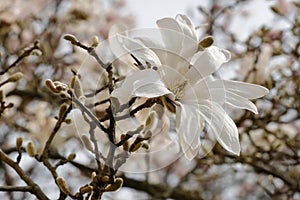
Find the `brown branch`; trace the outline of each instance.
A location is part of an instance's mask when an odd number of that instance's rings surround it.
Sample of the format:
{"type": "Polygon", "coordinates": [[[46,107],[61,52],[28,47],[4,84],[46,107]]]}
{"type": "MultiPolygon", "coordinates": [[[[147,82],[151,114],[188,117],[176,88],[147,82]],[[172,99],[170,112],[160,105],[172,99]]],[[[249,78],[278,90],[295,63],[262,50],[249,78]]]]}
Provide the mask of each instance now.
{"type": "Polygon", "coordinates": [[[49,199],[43,192],[39,186],[28,177],[19,165],[8,157],[2,150],[1,148],[0,150],[0,159],[7,164],[16,171],[16,172],[19,176],[30,188],[29,192],[33,194],[39,199],[43,200],[47,200],[49,199]]]}
{"type": "Polygon", "coordinates": [[[0,186],[0,191],[6,192],[4,191],[11,192],[29,192],[31,191],[31,187],[29,186],[0,186]]]}

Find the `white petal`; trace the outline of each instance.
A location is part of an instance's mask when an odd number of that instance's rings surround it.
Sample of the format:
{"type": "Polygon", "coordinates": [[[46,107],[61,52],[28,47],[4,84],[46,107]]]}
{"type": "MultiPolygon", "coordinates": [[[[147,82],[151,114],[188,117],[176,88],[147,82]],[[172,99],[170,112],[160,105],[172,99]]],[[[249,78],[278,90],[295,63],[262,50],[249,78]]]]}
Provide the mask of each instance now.
{"type": "Polygon", "coordinates": [[[225,80],[217,80],[212,83],[212,87],[216,88],[218,87],[222,87],[231,92],[239,95],[245,98],[250,99],[254,99],[259,98],[267,94],[268,94],[269,90],[266,88],[259,85],[252,84],[244,82],[235,81],[225,80]]]}
{"type": "Polygon", "coordinates": [[[126,50],[128,54],[132,54],[139,59],[141,59],[148,62],[154,66],[158,66],[160,65],[160,61],[156,54],[150,49],[143,45],[140,41],[131,39],[131,38],[121,35],[117,35],[118,41],[122,44],[124,49],[126,50]]]}
{"type": "Polygon", "coordinates": [[[127,54],[127,52],[124,48],[123,46],[119,41],[117,37],[117,35],[121,34],[125,36],[129,35],[128,34],[127,31],[127,27],[121,24],[116,24],[112,26],[109,31],[109,37],[108,39],[110,47],[114,55],[118,58],[127,54]]]}
{"type": "Polygon", "coordinates": [[[197,36],[194,25],[193,25],[191,21],[186,15],[178,14],[175,19],[178,23],[181,28],[185,34],[185,35],[190,37],[191,38],[192,38],[197,41],[197,36]]]}
{"type": "Polygon", "coordinates": [[[181,27],[180,27],[175,19],[171,18],[164,18],[156,21],[157,25],[160,29],[160,32],[166,49],[173,52],[177,54],[179,54],[182,47],[183,38],[182,33],[181,27]]]}
{"type": "Polygon", "coordinates": [[[165,62],[166,58],[166,54],[165,47],[155,41],[154,42],[151,38],[143,37],[136,37],[137,40],[141,41],[144,45],[152,50],[159,58],[162,64],[163,63],[167,63],[165,62]]]}
{"type": "Polygon", "coordinates": [[[243,97],[238,95],[231,92],[226,92],[226,103],[227,103],[235,107],[242,109],[246,109],[256,114],[258,113],[256,105],[247,99],[243,97]]]}
{"type": "MultiPolygon", "coordinates": [[[[207,48],[202,51],[200,51],[196,54],[194,56],[191,61],[191,63],[200,75],[203,77],[210,75],[218,70],[222,64],[230,60],[230,52],[224,49],[221,49],[215,46],[212,46],[207,48]]],[[[194,72],[187,72],[190,73],[196,73],[194,72]]]]}
{"type": "Polygon", "coordinates": [[[199,105],[202,114],[211,129],[216,136],[217,139],[220,144],[228,151],[237,155],[239,155],[240,151],[239,137],[237,128],[235,124],[232,119],[228,116],[221,106],[214,102],[202,101],[199,105]]]}
{"type": "Polygon", "coordinates": [[[192,160],[193,158],[197,156],[199,149],[197,148],[198,149],[194,149],[181,138],[179,136],[180,145],[183,152],[185,156],[188,160],[192,160]]]}
{"type": "Polygon", "coordinates": [[[187,158],[190,159],[190,155],[196,156],[195,151],[198,152],[198,150],[200,146],[200,138],[199,134],[200,130],[199,131],[200,121],[200,114],[197,105],[189,104],[183,104],[177,101],[178,105],[177,107],[176,105],[176,130],[179,136],[180,142],[183,146],[182,147],[187,158]],[[193,154],[189,154],[193,152],[195,153],[193,154]],[[191,147],[189,148],[186,147],[191,147]]]}
{"type": "Polygon", "coordinates": [[[175,18],[182,30],[183,35],[182,48],[180,54],[184,57],[191,57],[197,51],[198,47],[198,41],[196,32],[194,26],[189,18],[185,15],[178,14],[175,18]]]}
{"type": "Polygon", "coordinates": [[[145,70],[137,71],[132,74],[127,76],[120,87],[116,89],[112,92],[111,96],[119,99],[120,103],[123,104],[127,102],[134,96],[143,97],[147,97],[147,98],[160,96],[171,93],[170,92],[170,91],[165,88],[163,88],[163,84],[157,72],[151,69],[147,69],[145,70]],[[154,86],[152,87],[154,88],[149,88],[150,85],[154,86]],[[145,89],[145,90],[148,89],[149,91],[141,91],[145,89]]]}

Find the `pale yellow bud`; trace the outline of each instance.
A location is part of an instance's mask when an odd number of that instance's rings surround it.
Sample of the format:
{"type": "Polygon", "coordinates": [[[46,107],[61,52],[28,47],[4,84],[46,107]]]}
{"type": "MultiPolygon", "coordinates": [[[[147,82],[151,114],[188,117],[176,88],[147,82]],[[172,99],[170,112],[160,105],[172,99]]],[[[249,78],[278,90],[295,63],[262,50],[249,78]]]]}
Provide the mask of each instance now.
{"type": "Polygon", "coordinates": [[[122,187],[123,183],[123,179],[121,178],[116,178],[114,182],[115,183],[109,184],[109,185],[105,187],[105,191],[108,192],[113,192],[117,191],[122,187]]]}
{"type": "Polygon", "coordinates": [[[38,49],[35,49],[31,51],[30,55],[39,56],[43,55],[42,54],[42,51],[38,49]]]}
{"type": "Polygon", "coordinates": [[[34,143],[31,141],[29,141],[26,147],[26,151],[30,157],[34,157],[36,154],[36,149],[34,143]]]}
{"type": "Polygon", "coordinates": [[[74,35],[70,34],[66,34],[64,37],[65,40],[69,41],[73,44],[79,43],[78,42],[78,40],[74,35]]]}
{"type": "Polygon", "coordinates": [[[140,143],[134,144],[133,145],[132,147],[131,145],[131,152],[134,152],[138,150],[142,145],[141,141],[140,143]]]}
{"type": "Polygon", "coordinates": [[[23,143],[23,138],[22,137],[18,137],[16,140],[16,148],[18,152],[21,152],[21,148],[23,143]]]}
{"type": "Polygon", "coordinates": [[[68,118],[63,121],[67,124],[71,124],[72,122],[73,121],[69,118],[68,118]]]}
{"type": "Polygon", "coordinates": [[[92,47],[97,47],[99,44],[99,40],[97,36],[94,36],[92,39],[92,47]]]}
{"type": "Polygon", "coordinates": [[[56,182],[62,192],[66,194],[70,194],[70,191],[64,178],[62,177],[57,177],[56,180],[56,182]]]}
{"type": "Polygon", "coordinates": [[[83,96],[83,91],[81,85],[81,83],[78,76],[76,75],[72,77],[71,82],[71,88],[73,88],[75,93],[76,97],[80,97],[83,96]]]}
{"type": "Polygon", "coordinates": [[[92,191],[93,189],[94,188],[90,185],[86,185],[86,186],[81,187],[79,191],[81,194],[84,194],[92,191]]]}
{"type": "Polygon", "coordinates": [[[67,110],[68,106],[67,104],[63,104],[60,106],[58,118],[61,119],[62,119],[67,110]]]}
{"type": "Polygon", "coordinates": [[[46,87],[50,90],[55,93],[56,93],[60,92],[57,90],[55,85],[52,80],[48,79],[45,81],[45,83],[46,87]]]}
{"type": "Polygon", "coordinates": [[[97,176],[96,172],[92,172],[91,175],[91,179],[94,180],[97,176]]]}
{"type": "Polygon", "coordinates": [[[68,155],[67,160],[71,161],[75,159],[76,158],[76,154],[74,153],[72,153],[68,155]]]}

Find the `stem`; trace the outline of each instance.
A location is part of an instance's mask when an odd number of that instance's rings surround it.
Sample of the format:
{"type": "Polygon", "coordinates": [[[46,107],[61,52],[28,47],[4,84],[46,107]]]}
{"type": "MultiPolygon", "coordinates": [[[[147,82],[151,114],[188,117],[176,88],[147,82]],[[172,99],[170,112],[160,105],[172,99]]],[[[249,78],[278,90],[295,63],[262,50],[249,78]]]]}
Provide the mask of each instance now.
{"type": "Polygon", "coordinates": [[[1,148],[0,150],[0,159],[7,164],[16,171],[16,172],[19,176],[30,188],[29,192],[35,195],[38,199],[43,200],[48,200],[49,198],[44,194],[39,186],[28,177],[19,165],[8,157],[2,150],[1,148]]]}

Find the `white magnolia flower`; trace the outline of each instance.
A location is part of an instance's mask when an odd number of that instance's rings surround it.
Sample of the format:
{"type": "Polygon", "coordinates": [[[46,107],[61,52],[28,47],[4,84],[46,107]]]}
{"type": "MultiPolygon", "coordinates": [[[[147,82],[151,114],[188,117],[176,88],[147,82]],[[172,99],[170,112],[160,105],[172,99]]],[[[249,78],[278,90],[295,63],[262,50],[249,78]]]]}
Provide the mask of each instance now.
{"type": "Polygon", "coordinates": [[[218,70],[223,63],[227,62],[230,58],[230,53],[226,50],[213,46],[199,50],[198,39],[193,26],[189,18],[183,15],[177,15],[175,19],[171,18],[164,18],[156,22],[158,26],[162,37],[163,45],[160,45],[148,38],[131,39],[126,34],[123,27],[117,26],[111,30],[120,33],[115,33],[115,37],[110,38],[111,49],[117,57],[122,55],[129,54],[133,55],[145,64],[143,70],[137,70],[126,77],[121,86],[113,91],[112,96],[118,98],[121,103],[125,103],[133,97],[143,97],[147,98],[162,97],[165,106],[172,112],[176,112],[176,129],[181,147],[184,151],[185,156],[189,159],[193,159],[197,154],[201,145],[200,140],[200,134],[206,124],[214,134],[218,142],[227,150],[235,154],[239,155],[240,151],[238,132],[236,125],[233,121],[227,114],[221,106],[225,103],[240,108],[247,109],[257,114],[257,107],[248,99],[255,99],[263,96],[268,93],[267,89],[261,86],[242,82],[223,80],[216,80],[212,74],[218,70]]]}

